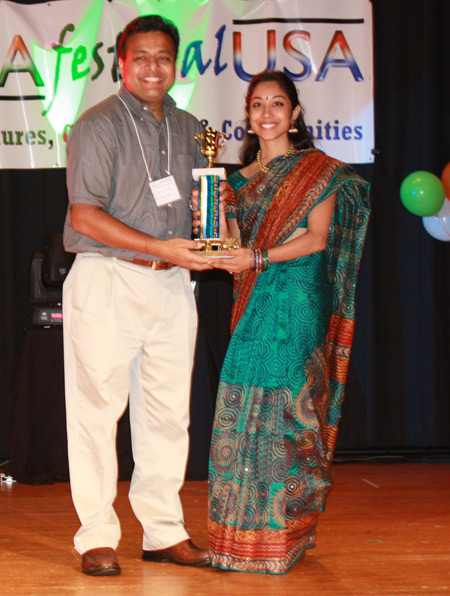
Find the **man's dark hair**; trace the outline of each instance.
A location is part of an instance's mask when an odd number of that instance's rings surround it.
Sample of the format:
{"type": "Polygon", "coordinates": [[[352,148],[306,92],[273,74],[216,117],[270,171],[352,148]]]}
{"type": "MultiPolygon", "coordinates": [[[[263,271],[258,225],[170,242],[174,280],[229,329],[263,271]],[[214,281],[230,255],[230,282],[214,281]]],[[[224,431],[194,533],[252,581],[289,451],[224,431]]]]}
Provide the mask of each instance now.
{"type": "Polygon", "coordinates": [[[159,31],[168,35],[173,40],[175,48],[175,58],[177,57],[180,39],[178,30],[172,22],[157,15],[147,15],[145,16],[137,17],[128,24],[123,31],[119,39],[117,49],[118,57],[125,60],[126,50],[126,43],[129,37],[136,33],[144,33],[154,31],[159,31]]]}

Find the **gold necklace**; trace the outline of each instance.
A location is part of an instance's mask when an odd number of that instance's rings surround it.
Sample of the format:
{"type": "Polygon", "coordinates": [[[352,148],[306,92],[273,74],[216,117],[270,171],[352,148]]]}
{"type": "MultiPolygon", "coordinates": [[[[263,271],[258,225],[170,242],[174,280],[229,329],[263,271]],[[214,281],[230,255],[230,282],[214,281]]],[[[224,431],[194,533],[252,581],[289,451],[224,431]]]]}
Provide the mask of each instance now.
{"type": "MultiPolygon", "coordinates": [[[[259,149],[257,153],[256,160],[258,165],[261,172],[266,173],[270,170],[270,167],[264,166],[261,161],[261,150],[259,149]]],[[[291,142],[287,151],[282,157],[282,159],[285,159],[291,155],[294,149],[292,142],[291,142]]]]}

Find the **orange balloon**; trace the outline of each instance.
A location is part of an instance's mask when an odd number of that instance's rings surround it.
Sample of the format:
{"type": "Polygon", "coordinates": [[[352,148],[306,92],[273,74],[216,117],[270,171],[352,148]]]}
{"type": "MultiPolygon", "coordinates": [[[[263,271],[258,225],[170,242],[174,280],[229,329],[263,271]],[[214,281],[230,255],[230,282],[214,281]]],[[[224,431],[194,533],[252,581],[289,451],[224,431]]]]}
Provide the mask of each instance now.
{"type": "Polygon", "coordinates": [[[444,168],[441,177],[441,181],[444,187],[445,191],[445,196],[450,199],[450,161],[444,168]]]}

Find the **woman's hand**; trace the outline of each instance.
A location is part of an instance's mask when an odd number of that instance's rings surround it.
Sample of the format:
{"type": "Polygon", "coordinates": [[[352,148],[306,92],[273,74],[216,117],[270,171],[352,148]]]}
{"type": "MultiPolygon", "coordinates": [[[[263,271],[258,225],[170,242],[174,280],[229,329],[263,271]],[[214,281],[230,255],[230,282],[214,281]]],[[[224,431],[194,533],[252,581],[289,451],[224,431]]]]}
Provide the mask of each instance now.
{"type": "Polygon", "coordinates": [[[208,259],[208,264],[217,269],[222,269],[227,271],[231,274],[237,274],[253,268],[252,250],[248,248],[242,248],[234,250],[224,250],[222,254],[228,258],[215,257],[215,258],[208,259]]]}
{"type": "Polygon", "coordinates": [[[225,210],[227,202],[230,198],[232,190],[227,182],[221,182],[219,186],[220,195],[219,200],[219,235],[222,242],[226,239],[230,237],[230,233],[225,210]]]}

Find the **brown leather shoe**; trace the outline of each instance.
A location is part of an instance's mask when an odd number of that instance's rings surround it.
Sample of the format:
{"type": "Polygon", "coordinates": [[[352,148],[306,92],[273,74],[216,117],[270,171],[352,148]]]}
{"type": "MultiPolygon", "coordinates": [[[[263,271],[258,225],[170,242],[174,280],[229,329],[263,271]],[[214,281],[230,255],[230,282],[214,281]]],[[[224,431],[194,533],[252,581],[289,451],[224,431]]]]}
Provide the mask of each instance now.
{"type": "Polygon", "coordinates": [[[193,566],[205,566],[210,564],[209,550],[203,550],[195,546],[190,539],[188,539],[166,549],[149,551],[144,550],[142,557],[143,561],[164,562],[172,562],[180,565],[193,566]]]}
{"type": "Polygon", "coordinates": [[[121,569],[117,558],[114,549],[107,547],[99,547],[101,548],[96,548],[86,551],[82,556],[82,570],[86,575],[104,576],[117,575],[121,573],[121,569]]]}

